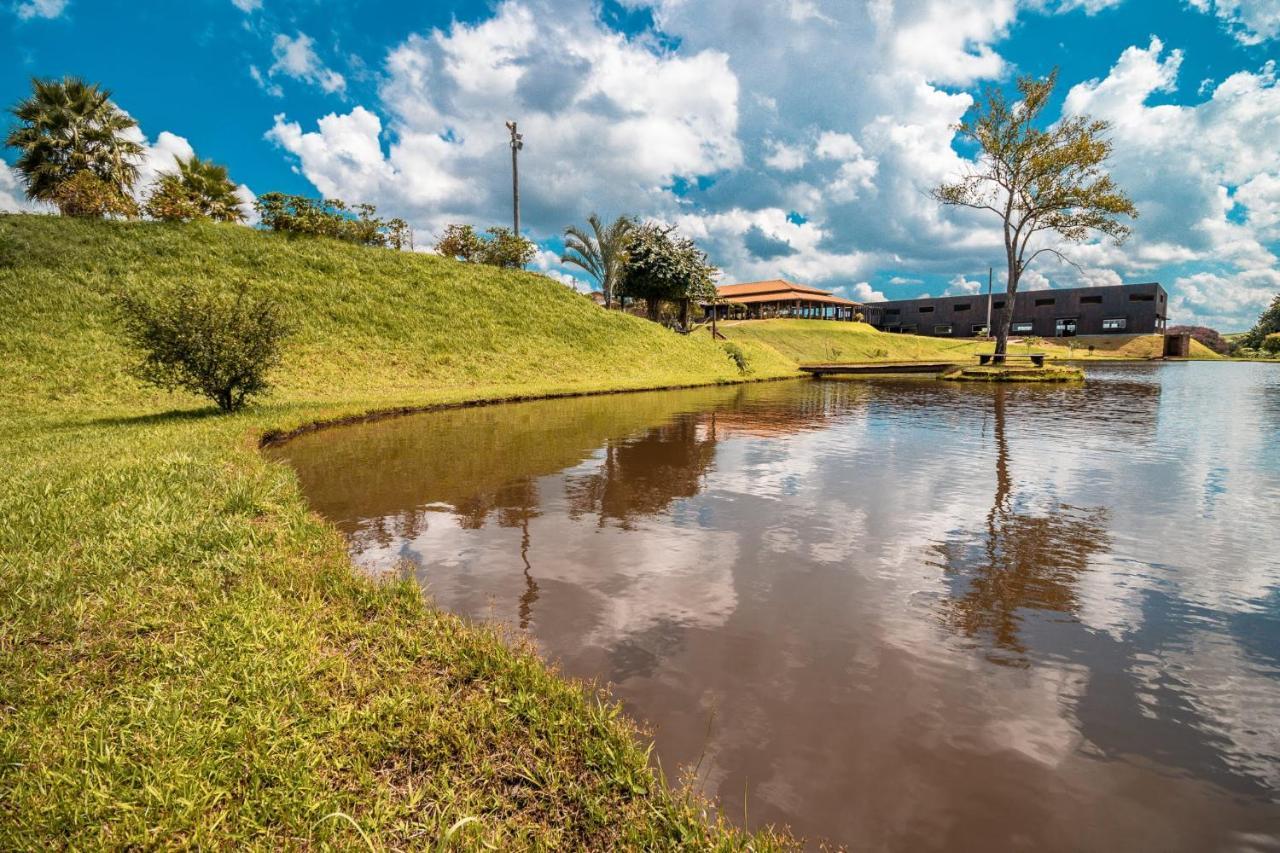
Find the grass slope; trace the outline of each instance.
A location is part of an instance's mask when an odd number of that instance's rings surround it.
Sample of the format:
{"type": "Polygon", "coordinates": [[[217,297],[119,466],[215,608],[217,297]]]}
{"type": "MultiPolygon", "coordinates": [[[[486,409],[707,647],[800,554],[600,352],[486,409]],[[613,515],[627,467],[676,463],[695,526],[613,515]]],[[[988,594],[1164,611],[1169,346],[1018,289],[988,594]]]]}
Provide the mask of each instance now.
{"type": "MultiPolygon", "coordinates": [[[[0,304],[6,327],[0,342],[0,585],[0,848],[409,846],[638,848],[775,846],[777,838],[740,836],[654,777],[635,729],[608,701],[557,676],[530,652],[424,604],[411,585],[373,585],[352,573],[341,538],[309,512],[290,469],[266,461],[255,447],[261,434],[377,409],[525,395],[732,381],[740,376],[719,345],[601,309],[546,278],[316,240],[291,240],[231,226],[177,226],[0,216],[0,304]],[[238,415],[221,417],[196,398],[141,388],[126,375],[129,358],[117,345],[108,298],[119,287],[148,288],[186,280],[251,283],[275,293],[298,323],[274,396],[238,415]]],[[[783,375],[793,366],[771,348],[747,342],[754,376],[783,375]]]]}
{"type": "MultiPolygon", "coordinates": [[[[809,320],[780,319],[721,324],[720,328],[728,338],[742,345],[756,344],[772,348],[793,363],[839,362],[948,361],[969,362],[978,352],[991,352],[992,342],[880,332],[867,324],[809,320]]],[[[1034,351],[1047,353],[1051,359],[1103,360],[1112,359],[1152,359],[1161,356],[1163,343],[1160,335],[1120,335],[1116,336],[1084,336],[1076,338],[1074,350],[1058,340],[1042,340],[1032,346],[1011,342],[1010,352],[1034,351]]],[[[1192,341],[1192,358],[1221,358],[1198,342],[1192,341]]]]}

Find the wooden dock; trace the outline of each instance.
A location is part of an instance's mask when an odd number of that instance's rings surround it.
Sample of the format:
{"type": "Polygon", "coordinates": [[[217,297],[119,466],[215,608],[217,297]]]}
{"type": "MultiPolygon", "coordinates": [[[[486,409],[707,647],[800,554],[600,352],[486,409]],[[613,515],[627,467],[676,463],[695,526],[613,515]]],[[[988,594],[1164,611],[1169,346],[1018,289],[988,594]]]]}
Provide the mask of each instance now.
{"type": "Polygon", "coordinates": [[[939,374],[955,366],[955,362],[884,362],[880,363],[843,363],[809,364],[800,365],[799,369],[816,377],[832,375],[872,375],[895,374],[939,374]]]}

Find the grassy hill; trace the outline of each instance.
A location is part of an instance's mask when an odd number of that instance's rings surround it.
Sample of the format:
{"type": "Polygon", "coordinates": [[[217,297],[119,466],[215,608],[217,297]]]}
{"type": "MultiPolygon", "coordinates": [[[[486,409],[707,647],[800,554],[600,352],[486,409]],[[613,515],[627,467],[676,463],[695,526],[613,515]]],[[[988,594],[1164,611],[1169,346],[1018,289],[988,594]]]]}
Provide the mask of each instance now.
{"type": "MultiPolygon", "coordinates": [[[[653,776],[643,741],[610,702],[559,677],[529,651],[432,608],[410,584],[373,585],[354,574],[338,534],[310,513],[290,469],[267,462],[255,448],[262,434],[379,409],[527,395],[735,381],[742,376],[721,345],[701,337],[680,337],[636,318],[606,312],[547,278],[317,240],[294,240],[233,226],[82,222],[52,217],[0,216],[0,449],[0,709],[0,847],[421,847],[446,837],[461,847],[635,848],[775,846],[777,838],[740,836],[653,776]],[[222,417],[201,399],[141,387],[126,374],[130,358],[118,345],[109,299],[120,288],[154,288],[181,281],[244,282],[276,294],[297,326],[271,397],[241,413],[222,417]]],[[[793,366],[769,347],[746,343],[753,376],[785,375],[793,366]]]]}
{"type": "MultiPolygon", "coordinates": [[[[992,351],[991,342],[885,333],[863,323],[841,323],[817,320],[779,320],[723,323],[720,328],[728,338],[742,345],[757,345],[771,348],[793,363],[836,362],[948,361],[972,362],[974,354],[992,351]]],[[[1051,359],[1147,359],[1161,357],[1163,343],[1160,335],[1109,335],[1074,337],[1075,348],[1068,347],[1066,339],[1044,339],[1031,346],[1011,341],[1010,352],[1034,351],[1047,353],[1051,359]]],[[[1192,358],[1221,358],[1198,341],[1192,341],[1192,358]]]]}

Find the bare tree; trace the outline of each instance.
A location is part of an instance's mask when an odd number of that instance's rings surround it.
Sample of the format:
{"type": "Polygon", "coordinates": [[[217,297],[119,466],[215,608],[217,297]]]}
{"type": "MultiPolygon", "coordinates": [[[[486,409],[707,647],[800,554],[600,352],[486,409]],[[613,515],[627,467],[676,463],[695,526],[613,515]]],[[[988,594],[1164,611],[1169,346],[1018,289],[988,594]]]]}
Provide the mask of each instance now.
{"type": "Polygon", "coordinates": [[[955,130],[981,148],[972,170],[954,183],[945,183],[933,190],[931,195],[942,204],[988,211],[1001,218],[1007,266],[1007,306],[998,325],[995,353],[1005,354],[1013,313],[1014,300],[1023,271],[1041,254],[1050,254],[1076,266],[1058,247],[1036,244],[1035,235],[1049,231],[1065,242],[1080,243],[1097,232],[1121,244],[1131,231],[1118,217],[1137,217],[1136,207],[1105,170],[1113,145],[1106,136],[1110,123],[1083,116],[1066,117],[1046,130],[1037,127],[1058,79],[1056,70],[1044,79],[1019,77],[1017,86],[1021,99],[1011,104],[1000,89],[991,86],[955,130]]]}

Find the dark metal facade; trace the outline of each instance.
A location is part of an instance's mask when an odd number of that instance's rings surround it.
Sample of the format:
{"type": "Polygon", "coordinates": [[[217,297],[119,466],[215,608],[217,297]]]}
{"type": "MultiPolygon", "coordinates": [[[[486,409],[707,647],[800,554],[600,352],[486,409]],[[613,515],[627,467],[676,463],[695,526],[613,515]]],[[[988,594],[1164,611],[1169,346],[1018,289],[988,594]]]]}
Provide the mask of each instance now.
{"type": "MultiPolygon", "coordinates": [[[[1117,334],[1147,334],[1165,331],[1168,295],[1157,282],[1127,285],[1026,291],[1018,293],[1014,300],[1011,336],[1059,337],[1117,334]]],[[[932,336],[965,338],[985,335],[988,313],[988,295],[982,295],[899,300],[866,304],[863,309],[867,321],[878,329],[891,332],[905,332],[932,336]]],[[[991,331],[998,329],[1006,309],[1007,295],[998,292],[991,295],[991,331]]]]}

